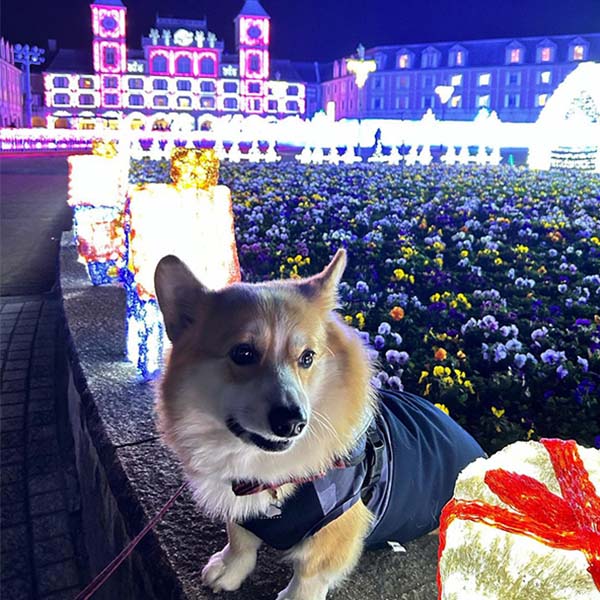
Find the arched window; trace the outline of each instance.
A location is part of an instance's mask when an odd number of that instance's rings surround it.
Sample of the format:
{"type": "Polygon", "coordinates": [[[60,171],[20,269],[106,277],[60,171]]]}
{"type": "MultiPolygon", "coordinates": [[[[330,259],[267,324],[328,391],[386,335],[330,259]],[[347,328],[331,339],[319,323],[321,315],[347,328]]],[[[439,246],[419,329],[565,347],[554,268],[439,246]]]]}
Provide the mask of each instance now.
{"type": "Polygon", "coordinates": [[[167,73],[167,60],[165,56],[161,55],[155,55],[152,60],[152,72],[157,73],[167,73]]]}
{"type": "Polygon", "coordinates": [[[215,71],[215,62],[213,58],[209,57],[203,57],[200,62],[200,73],[204,75],[214,75],[215,71]]]}
{"type": "Polygon", "coordinates": [[[179,74],[190,74],[192,69],[191,59],[187,56],[180,56],[176,61],[175,71],[179,74]]]}
{"type": "Polygon", "coordinates": [[[256,54],[251,54],[249,57],[249,72],[254,73],[259,73],[260,71],[260,59],[258,55],[256,54]]]}

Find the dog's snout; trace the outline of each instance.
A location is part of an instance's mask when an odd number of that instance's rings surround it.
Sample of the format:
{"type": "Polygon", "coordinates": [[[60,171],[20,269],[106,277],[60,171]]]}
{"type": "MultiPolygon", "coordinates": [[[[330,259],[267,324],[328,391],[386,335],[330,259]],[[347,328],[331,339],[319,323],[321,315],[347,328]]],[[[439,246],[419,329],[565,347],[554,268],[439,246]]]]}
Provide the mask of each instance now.
{"type": "Polygon", "coordinates": [[[296,406],[289,407],[285,406],[278,406],[270,410],[268,416],[269,424],[273,433],[279,437],[290,438],[298,436],[304,429],[307,423],[305,412],[300,407],[296,406]]]}

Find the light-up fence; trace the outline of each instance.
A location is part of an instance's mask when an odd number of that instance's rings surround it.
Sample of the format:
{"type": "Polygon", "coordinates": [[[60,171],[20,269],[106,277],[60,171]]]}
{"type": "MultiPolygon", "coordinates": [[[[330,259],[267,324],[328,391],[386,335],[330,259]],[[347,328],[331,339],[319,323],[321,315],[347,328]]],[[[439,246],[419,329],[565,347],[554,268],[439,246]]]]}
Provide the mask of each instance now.
{"type": "Polygon", "coordinates": [[[394,165],[415,163],[428,164],[434,155],[447,164],[498,164],[501,160],[501,148],[505,154],[519,148],[529,155],[529,165],[534,168],[571,167],[600,171],[600,153],[598,149],[600,134],[600,118],[597,107],[599,103],[584,90],[574,95],[567,93],[562,102],[560,89],[551,100],[537,123],[513,123],[500,121],[495,113],[482,109],[474,121],[439,121],[430,109],[417,121],[387,120],[337,120],[322,111],[309,120],[293,117],[279,119],[254,115],[246,117],[205,115],[198,130],[185,132],[176,130],[150,131],[126,129],[85,131],[69,130],[0,130],[0,151],[73,150],[91,148],[93,138],[114,139],[135,158],[168,159],[174,148],[181,147],[192,149],[213,148],[220,160],[234,162],[275,162],[281,159],[283,151],[303,163],[352,163],[366,160],[394,165]]]}
{"type": "Polygon", "coordinates": [[[171,155],[171,183],[128,185],[130,161],[126,143],[122,152],[117,152],[117,143],[112,142],[95,142],[93,155],[69,157],[69,204],[74,208],[74,233],[80,260],[85,264],[91,281],[94,285],[118,283],[124,286],[126,299],[127,356],[144,379],[150,379],[159,371],[165,343],[164,326],[155,295],[153,278],[156,265],[163,256],[173,254],[181,258],[208,288],[218,289],[241,278],[235,241],[231,194],[227,187],[218,185],[219,161],[213,149],[206,150],[175,148],[171,155]]]}

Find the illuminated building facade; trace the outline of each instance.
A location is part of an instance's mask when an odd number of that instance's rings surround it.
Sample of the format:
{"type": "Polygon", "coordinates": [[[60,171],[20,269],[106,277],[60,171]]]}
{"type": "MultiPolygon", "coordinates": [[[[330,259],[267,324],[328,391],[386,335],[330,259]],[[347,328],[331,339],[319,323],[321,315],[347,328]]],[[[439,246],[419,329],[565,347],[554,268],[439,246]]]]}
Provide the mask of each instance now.
{"type": "Polygon", "coordinates": [[[15,65],[12,45],[0,37],[0,127],[21,127],[23,122],[23,101],[21,81],[21,70],[15,65]]]}
{"type": "Polygon", "coordinates": [[[365,58],[375,60],[378,68],[369,77],[363,89],[359,91],[355,83],[355,77],[347,68],[347,59],[336,60],[324,76],[321,90],[323,107],[329,106],[335,109],[335,118],[420,119],[430,107],[438,119],[461,120],[472,120],[482,107],[496,112],[501,120],[516,122],[534,122],[552,93],[570,72],[579,64],[586,61],[600,61],[600,33],[580,35],[502,39],[374,47],[366,51],[365,58]],[[451,86],[452,93],[444,104],[440,98],[446,99],[437,86],[451,86]]]}
{"type": "Polygon", "coordinates": [[[195,19],[157,18],[156,24],[142,40],[142,50],[128,49],[126,39],[127,9],[120,0],[95,0],[91,6],[93,39],[91,68],[86,69],[85,58],[76,51],[59,51],[44,75],[46,116],[48,127],[72,127],[79,128],[116,127],[123,119],[131,128],[188,130],[200,129],[207,115],[241,114],[283,117],[294,115],[305,116],[308,110],[317,110],[318,86],[306,82],[300,71],[304,65],[295,65],[288,61],[273,61],[270,56],[270,18],[258,0],[246,0],[235,21],[237,48],[237,55],[226,55],[223,43],[208,29],[206,20],[195,19]]]}

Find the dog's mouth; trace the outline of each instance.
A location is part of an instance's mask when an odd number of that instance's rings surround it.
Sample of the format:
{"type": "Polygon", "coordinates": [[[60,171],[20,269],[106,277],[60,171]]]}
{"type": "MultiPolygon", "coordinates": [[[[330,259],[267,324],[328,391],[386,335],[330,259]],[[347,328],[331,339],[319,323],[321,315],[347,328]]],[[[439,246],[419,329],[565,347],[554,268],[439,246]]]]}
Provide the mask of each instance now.
{"type": "Polygon", "coordinates": [[[254,445],[267,452],[282,452],[288,449],[292,444],[294,440],[278,440],[276,441],[268,439],[256,433],[247,430],[243,427],[232,417],[227,417],[226,424],[230,432],[243,441],[243,442],[254,445]]]}

